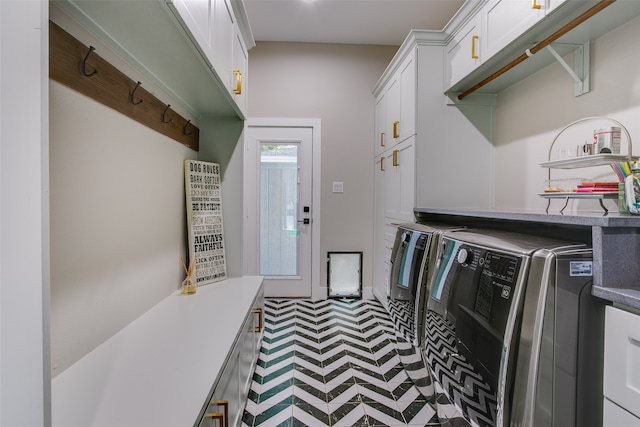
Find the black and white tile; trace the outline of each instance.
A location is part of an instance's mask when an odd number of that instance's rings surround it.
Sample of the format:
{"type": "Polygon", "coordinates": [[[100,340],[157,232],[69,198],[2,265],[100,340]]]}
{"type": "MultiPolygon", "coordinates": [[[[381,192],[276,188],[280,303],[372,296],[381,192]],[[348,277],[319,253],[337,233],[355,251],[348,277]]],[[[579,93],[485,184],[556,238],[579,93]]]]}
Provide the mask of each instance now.
{"type": "Polygon", "coordinates": [[[267,300],[265,307],[265,332],[261,350],[243,420],[243,427],[328,426],[439,426],[435,408],[414,385],[404,369],[396,348],[397,342],[393,324],[384,308],[375,300],[327,300],[314,303],[306,300],[267,300]]]}

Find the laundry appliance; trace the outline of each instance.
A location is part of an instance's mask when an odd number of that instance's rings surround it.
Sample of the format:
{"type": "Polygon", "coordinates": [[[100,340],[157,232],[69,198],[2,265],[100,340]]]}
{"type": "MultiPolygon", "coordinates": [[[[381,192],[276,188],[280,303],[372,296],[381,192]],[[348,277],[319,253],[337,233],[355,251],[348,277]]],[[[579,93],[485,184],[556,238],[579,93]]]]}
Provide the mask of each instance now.
{"type": "Polygon", "coordinates": [[[530,235],[489,230],[459,230],[445,233],[440,242],[430,285],[425,318],[425,333],[422,354],[433,380],[439,419],[446,425],[541,427],[601,426],[604,302],[591,295],[593,268],[592,251],[587,245],[556,240],[530,235]]]}
{"type": "Polygon", "coordinates": [[[418,348],[424,335],[424,315],[426,288],[435,259],[434,255],[443,232],[461,228],[446,225],[436,224],[401,223],[397,227],[394,243],[391,254],[390,283],[388,310],[395,327],[397,335],[413,346],[418,348]]]}

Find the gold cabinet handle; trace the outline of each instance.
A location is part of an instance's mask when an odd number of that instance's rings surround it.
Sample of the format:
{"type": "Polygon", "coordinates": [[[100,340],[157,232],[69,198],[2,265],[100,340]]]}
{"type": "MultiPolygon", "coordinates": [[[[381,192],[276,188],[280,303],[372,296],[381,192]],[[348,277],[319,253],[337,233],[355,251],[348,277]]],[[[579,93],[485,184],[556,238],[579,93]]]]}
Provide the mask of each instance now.
{"type": "Polygon", "coordinates": [[[479,36],[475,35],[473,35],[471,41],[471,58],[474,59],[478,59],[479,57],[476,51],[476,45],[479,38],[479,36]]]}
{"type": "Polygon", "coordinates": [[[398,158],[398,154],[399,150],[393,150],[392,157],[392,165],[395,166],[399,166],[398,158]]]}
{"type": "Polygon", "coordinates": [[[384,164],[385,157],[381,157],[380,164],[380,169],[383,173],[385,171],[384,164]]]}
{"type": "Polygon", "coordinates": [[[541,9],[541,5],[537,4],[537,0],[532,0],[532,9],[541,9]]]}
{"type": "Polygon", "coordinates": [[[393,124],[393,138],[399,138],[398,129],[399,121],[394,121],[393,124]]]}
{"type": "Polygon", "coordinates": [[[262,308],[258,307],[257,308],[253,308],[252,312],[255,314],[258,314],[258,325],[254,330],[255,333],[259,333],[262,331],[263,325],[263,312],[262,308]]]}
{"type": "Polygon", "coordinates": [[[210,405],[223,406],[223,413],[213,413],[205,414],[205,417],[210,418],[214,420],[219,420],[220,422],[219,427],[228,427],[229,420],[228,413],[228,408],[229,404],[228,400],[218,400],[214,402],[210,402],[210,405]]]}
{"type": "Polygon", "coordinates": [[[221,413],[208,413],[210,414],[205,414],[205,417],[213,419],[214,421],[216,420],[220,421],[219,426],[222,427],[223,427],[224,419],[224,415],[221,413]]]}
{"type": "Polygon", "coordinates": [[[395,223],[393,222],[389,224],[393,227],[398,227],[399,225],[399,223],[395,223]]]}
{"type": "Polygon", "coordinates": [[[242,74],[240,70],[238,69],[234,69],[233,71],[235,75],[236,83],[235,87],[233,91],[236,94],[240,95],[242,92],[242,74]]]}
{"type": "Polygon", "coordinates": [[[225,427],[229,427],[229,423],[228,410],[229,403],[228,400],[219,400],[215,403],[219,406],[223,406],[224,410],[224,423],[225,427]]]}
{"type": "Polygon", "coordinates": [[[384,141],[385,133],[386,132],[381,132],[380,137],[380,146],[384,147],[385,145],[384,141]]]}

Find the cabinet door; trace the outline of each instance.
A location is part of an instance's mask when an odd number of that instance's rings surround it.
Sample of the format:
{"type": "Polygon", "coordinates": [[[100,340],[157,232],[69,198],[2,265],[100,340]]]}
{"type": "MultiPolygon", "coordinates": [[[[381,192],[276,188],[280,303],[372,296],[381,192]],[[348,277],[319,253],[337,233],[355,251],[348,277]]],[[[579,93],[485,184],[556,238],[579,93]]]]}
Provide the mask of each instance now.
{"type": "Polygon", "coordinates": [[[481,36],[481,19],[479,13],[459,31],[447,46],[446,62],[447,66],[446,81],[448,85],[446,89],[454,85],[476,68],[482,63],[480,40],[481,36]]]}
{"type": "Polygon", "coordinates": [[[604,400],[603,417],[603,427],[640,427],[640,418],[637,418],[627,411],[605,398],[604,400]]]}
{"type": "Polygon", "coordinates": [[[173,0],[172,4],[180,16],[187,28],[205,56],[210,62],[213,52],[211,33],[211,27],[212,7],[211,0],[173,0]]]}
{"type": "Polygon", "coordinates": [[[216,72],[224,83],[228,90],[231,90],[229,75],[232,73],[233,56],[232,58],[234,31],[234,17],[232,8],[229,0],[212,0],[214,8],[212,30],[212,44],[214,48],[213,59],[213,65],[216,72]]]}
{"type": "Polygon", "coordinates": [[[388,218],[393,218],[406,221],[413,221],[414,216],[413,212],[415,201],[415,135],[389,151],[389,163],[386,168],[385,179],[385,216],[388,218]]]}
{"type": "Polygon", "coordinates": [[[640,418],[640,316],[631,313],[623,310],[609,306],[606,307],[605,330],[604,386],[604,394],[607,398],[640,418]]]}
{"type": "Polygon", "coordinates": [[[398,191],[400,195],[399,213],[398,218],[407,221],[413,221],[414,217],[413,210],[415,206],[415,137],[411,137],[400,146],[398,156],[397,162],[400,173],[400,179],[398,191]]]}
{"type": "Polygon", "coordinates": [[[415,52],[405,59],[399,71],[400,89],[400,121],[399,130],[400,136],[399,141],[401,142],[415,134],[416,112],[417,106],[416,101],[417,93],[415,52]]]}
{"type": "Polygon", "coordinates": [[[395,75],[390,81],[387,87],[385,98],[386,124],[385,128],[386,138],[386,148],[388,149],[401,141],[400,136],[401,106],[401,93],[399,76],[395,75]]]}
{"type": "Polygon", "coordinates": [[[545,11],[545,0],[491,0],[481,9],[482,21],[482,27],[484,34],[481,41],[483,54],[486,60],[510,43],[544,17],[545,11]]]}
{"type": "Polygon", "coordinates": [[[248,57],[246,48],[239,30],[235,24],[234,27],[234,35],[233,58],[233,68],[230,73],[231,79],[229,86],[236,102],[242,112],[246,114],[247,102],[247,95],[246,97],[248,78],[248,69],[247,65],[248,61],[248,57]]]}
{"type": "Polygon", "coordinates": [[[374,156],[378,156],[385,150],[387,134],[386,131],[386,100],[384,90],[375,100],[375,109],[374,126],[375,130],[374,139],[374,156]]]}
{"type": "Polygon", "coordinates": [[[239,378],[239,369],[241,345],[236,345],[223,371],[217,384],[207,410],[200,424],[200,427],[219,427],[228,422],[228,425],[233,426],[237,425],[238,417],[241,416],[241,411],[244,409],[241,404],[241,390],[239,378]],[[223,414],[228,416],[228,420],[222,421],[216,418],[216,414],[223,414]]]}
{"type": "Polygon", "coordinates": [[[374,184],[375,191],[374,196],[374,267],[373,286],[374,294],[385,303],[388,295],[388,288],[385,281],[385,267],[384,263],[385,255],[385,196],[386,192],[385,185],[385,169],[387,160],[384,156],[380,156],[375,159],[374,184]]]}

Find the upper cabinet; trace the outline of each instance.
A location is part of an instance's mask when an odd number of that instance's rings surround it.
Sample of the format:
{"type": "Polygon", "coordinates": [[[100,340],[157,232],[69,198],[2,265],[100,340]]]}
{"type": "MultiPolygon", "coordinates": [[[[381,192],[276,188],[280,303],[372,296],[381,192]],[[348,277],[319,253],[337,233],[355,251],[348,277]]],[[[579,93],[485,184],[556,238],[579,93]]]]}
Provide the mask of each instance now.
{"type": "Polygon", "coordinates": [[[574,0],[488,0],[476,1],[468,0],[443,31],[449,36],[447,44],[444,89],[452,99],[473,88],[476,94],[495,94],[556,60],[554,54],[543,49],[549,42],[558,55],[562,57],[640,14],[640,2],[636,1],[574,0]],[[475,88],[482,81],[481,87],[475,88]]]}
{"type": "MultiPolygon", "coordinates": [[[[169,95],[172,103],[178,103],[194,116],[237,117],[244,120],[246,116],[246,95],[240,100],[236,95],[236,69],[244,69],[243,78],[246,82],[247,51],[255,45],[242,0],[160,0],[115,2],[84,0],[51,1],[52,7],[71,16],[141,72],[153,83],[169,95]]],[[[56,13],[52,13],[51,20],[56,20],[56,13]]]]}
{"type": "Polygon", "coordinates": [[[448,84],[447,87],[450,87],[472,71],[482,63],[482,58],[481,39],[482,31],[480,15],[474,15],[453,38],[446,48],[446,76],[448,84]]]}
{"type": "Polygon", "coordinates": [[[415,55],[409,55],[400,65],[396,73],[391,77],[382,90],[376,97],[375,112],[376,120],[375,124],[374,153],[378,155],[414,135],[416,131],[416,78],[415,55]]]}

